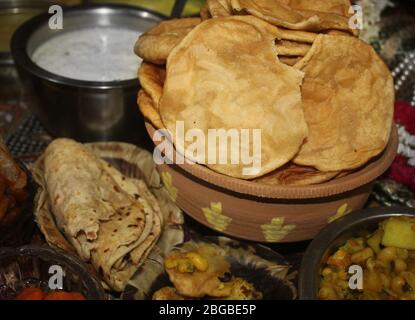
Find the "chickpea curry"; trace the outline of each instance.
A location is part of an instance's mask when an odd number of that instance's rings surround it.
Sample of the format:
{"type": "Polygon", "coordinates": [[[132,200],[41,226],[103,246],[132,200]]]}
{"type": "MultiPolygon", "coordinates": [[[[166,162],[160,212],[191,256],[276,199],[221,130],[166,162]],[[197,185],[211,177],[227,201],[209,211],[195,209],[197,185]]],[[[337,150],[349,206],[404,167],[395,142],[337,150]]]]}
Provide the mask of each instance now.
{"type": "Polygon", "coordinates": [[[392,217],[379,224],[379,229],[365,237],[351,238],[328,258],[321,272],[321,279],[318,295],[319,299],[330,300],[344,299],[351,300],[415,300],[415,218],[405,217],[392,217]],[[349,269],[353,265],[359,265],[363,271],[362,278],[362,288],[352,289],[349,283],[350,278],[349,269]]]}

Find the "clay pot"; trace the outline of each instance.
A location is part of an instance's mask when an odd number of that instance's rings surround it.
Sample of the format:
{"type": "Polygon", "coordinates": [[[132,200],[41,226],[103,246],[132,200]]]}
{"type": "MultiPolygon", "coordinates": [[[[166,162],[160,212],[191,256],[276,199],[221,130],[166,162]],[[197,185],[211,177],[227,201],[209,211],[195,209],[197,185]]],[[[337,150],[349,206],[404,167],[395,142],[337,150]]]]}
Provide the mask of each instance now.
{"type": "MultiPolygon", "coordinates": [[[[345,176],[321,184],[297,187],[270,185],[230,177],[211,170],[203,165],[195,164],[164,164],[158,165],[158,169],[173,199],[182,210],[190,216],[204,225],[229,236],[260,242],[291,242],[311,239],[326,225],[337,218],[346,214],[363,208],[371,192],[373,181],[388,169],[396,155],[398,143],[397,130],[393,127],[390,140],[384,152],[360,169],[345,176]]],[[[150,123],[146,123],[147,132],[153,137],[155,129],[150,123]]]]}

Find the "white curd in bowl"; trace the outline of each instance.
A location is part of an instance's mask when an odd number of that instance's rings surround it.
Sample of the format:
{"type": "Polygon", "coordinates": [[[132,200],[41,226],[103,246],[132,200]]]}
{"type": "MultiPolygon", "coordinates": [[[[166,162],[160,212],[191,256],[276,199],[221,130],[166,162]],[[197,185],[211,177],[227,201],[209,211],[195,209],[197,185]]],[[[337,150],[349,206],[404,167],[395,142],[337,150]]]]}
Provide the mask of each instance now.
{"type": "Polygon", "coordinates": [[[79,80],[103,82],[128,80],[136,78],[138,67],[141,61],[133,52],[135,42],[140,34],[136,31],[111,27],[101,27],[99,28],[88,28],[75,31],[70,31],[54,37],[41,44],[33,53],[31,58],[37,65],[46,70],[57,75],[73,79],[79,80]]]}

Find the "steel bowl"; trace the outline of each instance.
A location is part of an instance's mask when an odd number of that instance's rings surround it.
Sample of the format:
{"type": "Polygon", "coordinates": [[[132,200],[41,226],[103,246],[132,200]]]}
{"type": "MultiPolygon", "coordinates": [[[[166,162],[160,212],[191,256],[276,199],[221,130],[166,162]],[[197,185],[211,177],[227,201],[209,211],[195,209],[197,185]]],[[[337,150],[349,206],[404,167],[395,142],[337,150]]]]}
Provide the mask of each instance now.
{"type": "MultiPolygon", "coordinates": [[[[31,19],[18,28],[11,39],[11,51],[22,82],[35,101],[28,106],[51,134],[58,137],[69,137],[82,141],[117,140],[138,143],[146,138],[143,118],[137,110],[136,97],[139,84],[137,79],[120,81],[102,82],[76,80],[60,76],[42,69],[31,60],[31,56],[38,46],[53,37],[58,36],[64,33],[90,27],[119,27],[137,31],[137,36],[164,18],[162,15],[137,7],[105,4],[104,5],[79,6],[63,8],[63,29],[57,30],[50,29],[48,22],[51,15],[47,13],[39,15],[31,19]]],[[[134,42],[130,48],[133,50],[134,42]]]]}
{"type": "Polygon", "coordinates": [[[405,216],[415,217],[415,209],[406,207],[382,207],[363,210],[349,214],[333,222],[324,228],[314,239],[309,246],[302,260],[299,277],[298,288],[299,286],[299,297],[303,300],[316,300],[318,297],[318,292],[320,280],[320,272],[327,257],[335,252],[337,248],[345,243],[350,238],[366,235],[377,229],[380,222],[390,217],[405,216]]]}

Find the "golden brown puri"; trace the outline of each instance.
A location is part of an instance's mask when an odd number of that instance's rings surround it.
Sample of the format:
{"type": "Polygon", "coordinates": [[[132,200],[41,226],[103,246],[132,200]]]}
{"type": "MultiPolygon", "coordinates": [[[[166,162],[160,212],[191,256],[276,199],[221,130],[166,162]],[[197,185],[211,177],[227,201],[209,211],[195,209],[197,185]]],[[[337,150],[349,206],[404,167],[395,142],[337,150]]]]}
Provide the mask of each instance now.
{"type": "MultiPolygon", "coordinates": [[[[184,131],[194,128],[200,129],[208,137],[208,129],[252,129],[261,129],[261,167],[258,172],[251,175],[244,174],[245,163],[232,164],[229,155],[226,164],[206,164],[213,170],[231,176],[246,179],[263,175],[285,164],[297,153],[307,134],[307,129],[303,113],[300,87],[303,76],[302,72],[276,60],[277,53],[274,41],[279,35],[279,29],[253,16],[231,16],[233,17],[211,19],[203,22],[189,33],[187,37],[174,49],[168,59],[166,80],[159,108],[163,124],[174,133],[177,121],[184,121],[184,131]]],[[[185,152],[191,141],[179,141],[175,139],[176,149],[187,157],[198,162],[191,154],[185,152]]],[[[249,148],[253,150],[251,138],[249,148]]],[[[216,153],[221,150],[217,146],[216,153]]],[[[214,155],[218,160],[218,153],[214,155]]]]}
{"type": "Polygon", "coordinates": [[[394,99],[394,89],[392,77],[387,67],[371,46],[356,38],[343,36],[319,35],[308,53],[295,67],[305,72],[302,88],[303,104],[306,120],[309,130],[309,135],[293,162],[297,164],[307,166],[312,166],[321,171],[337,171],[353,169],[365,164],[368,160],[382,152],[388,142],[392,124],[394,99]]]}
{"type": "Polygon", "coordinates": [[[165,127],[161,119],[160,114],[154,102],[148,94],[142,89],[138,92],[137,101],[137,103],[140,110],[144,117],[151,122],[152,125],[157,129],[164,129],[165,127]]]}
{"type": "Polygon", "coordinates": [[[163,129],[164,127],[163,123],[162,123],[158,108],[159,102],[162,95],[166,74],[165,68],[151,63],[143,62],[140,67],[138,75],[142,89],[139,92],[137,98],[137,103],[141,112],[145,118],[149,120],[157,129],[163,129]]]}
{"type": "MultiPolygon", "coordinates": [[[[300,185],[320,183],[357,169],[384,150],[391,130],[394,95],[392,79],[388,69],[370,46],[355,38],[356,32],[348,28],[350,2],[346,0],[257,0],[208,0],[201,13],[206,19],[187,33],[168,55],[166,69],[145,62],[139,74],[143,89],[138,98],[142,112],[157,128],[167,128],[173,133],[177,122],[183,122],[185,133],[189,129],[200,129],[206,137],[209,129],[261,129],[261,170],[255,173],[244,175],[245,164],[230,163],[233,146],[228,144],[225,153],[216,142],[213,158],[219,160],[219,151],[228,155],[227,163],[205,163],[209,152],[207,145],[204,151],[206,157],[199,158],[187,149],[195,140],[174,140],[176,149],[190,160],[205,164],[211,169],[229,176],[244,179],[256,179],[271,184],[300,185]]],[[[253,150],[251,141],[248,149],[253,150]]]]}
{"type": "Polygon", "coordinates": [[[293,66],[303,58],[302,56],[284,56],[278,55],[278,58],[281,62],[290,66],[293,66]]]}
{"type": "Polygon", "coordinates": [[[319,12],[336,14],[347,17],[350,16],[349,10],[351,5],[350,0],[312,0],[314,1],[306,0],[280,0],[278,1],[294,9],[299,10],[315,11],[319,12]]]}
{"type": "Polygon", "coordinates": [[[291,30],[283,28],[279,28],[280,32],[280,34],[277,39],[278,40],[289,40],[304,43],[308,43],[312,44],[315,40],[318,34],[316,33],[304,31],[295,30],[291,30]]]}
{"type": "Polygon", "coordinates": [[[323,32],[324,34],[333,35],[348,36],[352,36],[348,33],[343,31],[335,30],[328,30],[323,32]]]}
{"type": "Polygon", "coordinates": [[[143,62],[140,67],[138,72],[138,76],[141,86],[144,90],[151,98],[154,104],[156,109],[158,109],[158,105],[163,92],[163,88],[166,76],[166,72],[165,67],[155,65],[155,64],[143,62]]]}
{"type": "Polygon", "coordinates": [[[344,8],[348,2],[347,0],[341,1],[325,1],[321,0],[311,1],[267,0],[229,0],[233,11],[237,13],[247,13],[256,16],[277,26],[295,30],[310,31],[321,31],[330,29],[341,30],[353,34],[358,34],[358,30],[351,30],[349,27],[349,15],[338,14],[341,12],[344,13],[344,8]]]}
{"type": "Polygon", "coordinates": [[[151,62],[157,64],[165,64],[167,57],[174,48],[193,28],[201,22],[201,18],[192,18],[174,19],[161,22],[140,36],[137,41],[134,48],[134,52],[145,61],[151,62]]]}
{"type": "Polygon", "coordinates": [[[210,14],[213,18],[222,17],[226,17],[232,15],[232,9],[228,0],[206,0],[206,4],[210,13],[210,14]]]}
{"type": "Polygon", "coordinates": [[[308,167],[296,165],[292,163],[290,163],[276,170],[254,180],[254,181],[270,185],[283,185],[300,186],[316,184],[322,183],[330,180],[334,178],[339,175],[339,171],[327,172],[323,172],[319,171],[312,167],[308,167]]]}
{"type": "Polygon", "coordinates": [[[278,55],[287,56],[305,56],[309,50],[310,50],[311,46],[310,44],[303,43],[287,40],[276,40],[276,44],[278,55]]]}

